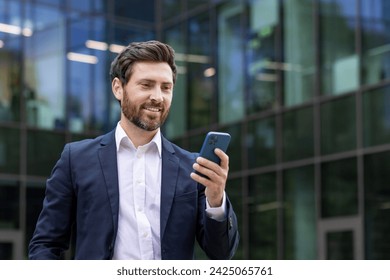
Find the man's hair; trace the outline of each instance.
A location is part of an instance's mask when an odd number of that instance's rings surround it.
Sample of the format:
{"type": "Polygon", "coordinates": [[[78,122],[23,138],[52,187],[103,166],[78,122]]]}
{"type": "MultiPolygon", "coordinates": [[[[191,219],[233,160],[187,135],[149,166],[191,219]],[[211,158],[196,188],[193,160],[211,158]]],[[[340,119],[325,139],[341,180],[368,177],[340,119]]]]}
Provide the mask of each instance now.
{"type": "Polygon", "coordinates": [[[121,82],[124,86],[129,81],[132,74],[133,68],[134,63],[139,62],[165,62],[169,65],[172,70],[173,76],[173,82],[175,85],[177,72],[175,61],[174,58],[175,55],[172,47],[164,43],[158,41],[152,40],[153,41],[139,42],[135,42],[131,43],[122,51],[118,55],[111,64],[110,74],[111,82],[117,77],[121,82]]]}

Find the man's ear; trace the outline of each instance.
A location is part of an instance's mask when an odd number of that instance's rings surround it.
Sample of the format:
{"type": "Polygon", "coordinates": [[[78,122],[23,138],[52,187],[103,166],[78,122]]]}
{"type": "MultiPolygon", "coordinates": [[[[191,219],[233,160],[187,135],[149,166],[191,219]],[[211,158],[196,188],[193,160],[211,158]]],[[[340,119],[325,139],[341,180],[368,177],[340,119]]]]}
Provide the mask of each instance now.
{"type": "Polygon", "coordinates": [[[123,96],[123,89],[121,81],[116,77],[115,77],[112,82],[112,90],[114,95],[117,100],[121,101],[123,96]]]}

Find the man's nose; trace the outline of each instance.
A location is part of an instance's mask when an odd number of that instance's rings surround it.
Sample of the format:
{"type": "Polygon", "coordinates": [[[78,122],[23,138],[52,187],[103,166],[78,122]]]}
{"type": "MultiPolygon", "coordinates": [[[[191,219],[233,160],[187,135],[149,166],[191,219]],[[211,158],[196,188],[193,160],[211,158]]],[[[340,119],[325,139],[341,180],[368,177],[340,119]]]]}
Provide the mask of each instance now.
{"type": "Polygon", "coordinates": [[[162,102],[163,101],[163,97],[162,90],[160,88],[156,87],[155,87],[152,92],[150,96],[150,99],[158,102],[162,102]]]}

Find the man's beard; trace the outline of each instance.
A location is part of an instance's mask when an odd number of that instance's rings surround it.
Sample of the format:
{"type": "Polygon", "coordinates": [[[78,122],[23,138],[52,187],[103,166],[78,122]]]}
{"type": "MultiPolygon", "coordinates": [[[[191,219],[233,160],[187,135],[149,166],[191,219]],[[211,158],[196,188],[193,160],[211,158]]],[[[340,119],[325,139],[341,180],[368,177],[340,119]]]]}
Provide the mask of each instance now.
{"type": "Polygon", "coordinates": [[[131,122],[138,127],[144,130],[149,131],[153,131],[157,129],[162,126],[166,119],[169,113],[169,109],[167,110],[162,103],[151,102],[142,104],[139,108],[131,104],[130,100],[129,100],[127,92],[125,90],[124,94],[123,99],[121,103],[122,111],[125,117],[131,122]],[[150,116],[145,116],[147,114],[143,108],[148,106],[156,107],[161,109],[160,113],[161,113],[160,117],[155,117],[151,118],[150,116]]]}

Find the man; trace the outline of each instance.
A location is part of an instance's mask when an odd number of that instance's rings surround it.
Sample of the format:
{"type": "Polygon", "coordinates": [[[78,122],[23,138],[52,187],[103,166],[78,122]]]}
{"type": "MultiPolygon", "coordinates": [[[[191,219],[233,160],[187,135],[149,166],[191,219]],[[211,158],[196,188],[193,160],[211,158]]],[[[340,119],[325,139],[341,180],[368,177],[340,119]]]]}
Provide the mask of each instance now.
{"type": "Polygon", "coordinates": [[[68,248],[72,232],[75,239],[75,259],[193,259],[195,239],[210,259],[229,259],[234,255],[239,239],[236,217],[225,191],[229,165],[227,155],[216,148],[215,153],[222,160],[219,165],[180,148],[163,137],[159,129],[169,114],[176,77],[176,66],[174,60],[174,51],[170,46],[155,40],[131,44],[118,55],[111,65],[112,92],[121,105],[121,119],[112,132],[94,139],[67,144],[47,183],[44,202],[29,249],[29,259],[60,259],[68,248]],[[207,176],[199,176],[194,170],[207,176]]]}

